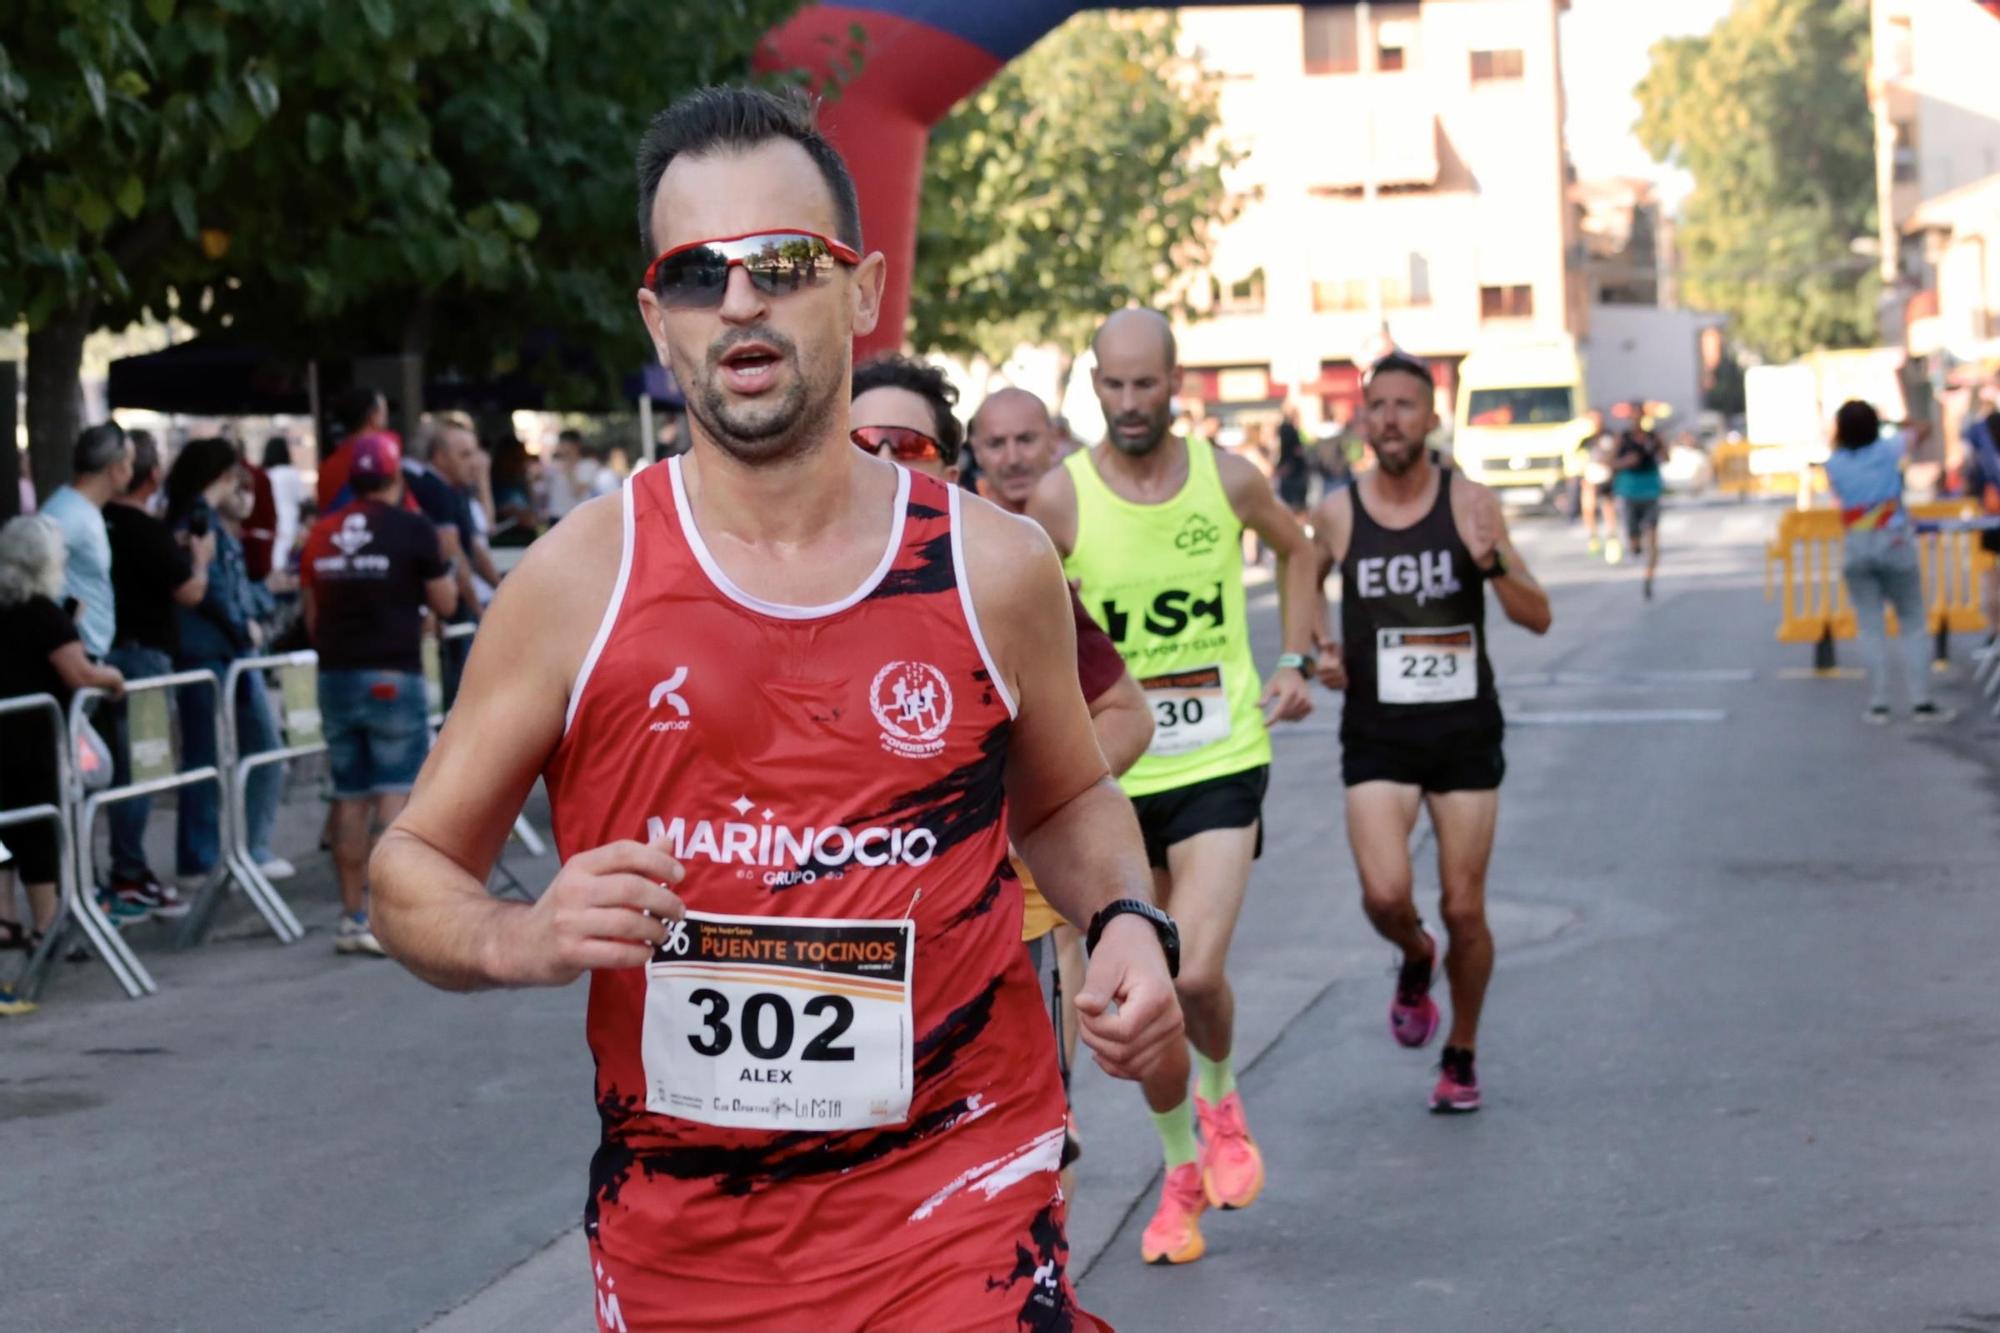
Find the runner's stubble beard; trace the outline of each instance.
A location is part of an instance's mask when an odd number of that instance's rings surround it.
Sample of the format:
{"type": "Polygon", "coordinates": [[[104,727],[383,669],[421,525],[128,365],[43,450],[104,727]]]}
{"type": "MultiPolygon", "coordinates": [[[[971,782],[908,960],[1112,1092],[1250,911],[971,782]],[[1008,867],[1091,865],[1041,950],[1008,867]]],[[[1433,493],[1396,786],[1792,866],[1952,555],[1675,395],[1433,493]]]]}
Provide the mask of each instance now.
{"type": "Polygon", "coordinates": [[[810,368],[801,357],[797,343],[774,329],[762,327],[736,330],[710,345],[694,392],[687,395],[688,410],[717,447],[746,465],[765,465],[805,451],[813,441],[810,423],[824,419],[849,374],[844,366],[824,364],[839,357],[822,357],[810,368]],[[790,383],[773,395],[732,403],[718,382],[721,359],[736,347],[749,342],[763,343],[777,353],[780,362],[791,370],[790,383]]]}
{"type": "Polygon", "coordinates": [[[1157,411],[1150,413],[1129,413],[1113,419],[1108,435],[1115,448],[1129,456],[1144,456],[1154,451],[1164,439],[1171,423],[1171,405],[1165,405],[1157,411]],[[1124,425],[1144,425],[1148,429],[1143,436],[1130,440],[1121,435],[1118,428],[1124,425]]]}

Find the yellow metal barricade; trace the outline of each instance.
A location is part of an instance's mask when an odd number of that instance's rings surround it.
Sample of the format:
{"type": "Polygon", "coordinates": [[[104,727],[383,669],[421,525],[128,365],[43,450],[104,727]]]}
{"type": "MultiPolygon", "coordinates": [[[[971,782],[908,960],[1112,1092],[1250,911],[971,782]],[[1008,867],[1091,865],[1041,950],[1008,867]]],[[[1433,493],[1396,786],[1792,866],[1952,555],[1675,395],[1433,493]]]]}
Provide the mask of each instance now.
{"type": "MultiPolygon", "coordinates": [[[[1844,530],[1839,511],[1828,507],[1787,511],[1781,515],[1777,534],[1767,548],[1766,598],[1780,600],[1779,642],[1816,645],[1815,666],[1831,668],[1835,640],[1854,638],[1859,627],[1843,579],[1844,530]]],[[[1982,632],[1987,628],[1979,596],[1983,573],[1994,564],[1994,555],[1981,549],[1976,531],[1919,533],[1917,540],[1928,631],[1937,637],[1939,659],[1943,661],[1949,635],[1982,632]]],[[[1916,521],[1944,522],[1972,517],[1975,511],[1968,501],[1942,501],[1909,507],[1916,521]]],[[[1891,636],[1900,632],[1894,611],[1888,609],[1886,627],[1891,636]]]]}

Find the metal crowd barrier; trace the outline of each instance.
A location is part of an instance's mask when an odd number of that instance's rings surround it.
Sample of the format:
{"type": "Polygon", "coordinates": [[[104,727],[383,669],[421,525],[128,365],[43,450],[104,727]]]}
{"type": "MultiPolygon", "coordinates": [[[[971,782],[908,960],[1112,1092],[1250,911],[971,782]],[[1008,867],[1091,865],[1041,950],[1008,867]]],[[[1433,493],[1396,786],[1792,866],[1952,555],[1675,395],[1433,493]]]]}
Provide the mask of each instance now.
{"type": "Polygon", "coordinates": [[[95,904],[94,895],[79,895],[74,832],[70,819],[72,781],[69,744],[70,733],[61,705],[53,696],[47,693],[0,699],[0,715],[45,712],[51,719],[56,758],[57,802],[0,810],[0,829],[47,820],[56,826],[58,904],[56,914],[16,980],[16,991],[26,999],[37,999],[46,983],[49,966],[60,953],[72,917],[82,927],[91,946],[127,992],[135,998],[153,989],[152,979],[95,904]]]}
{"type": "MultiPolygon", "coordinates": [[[[134,999],[157,992],[157,984],[96,904],[93,831],[98,812],[108,805],[204,783],[215,783],[220,803],[223,767],[229,750],[221,746],[222,733],[233,723],[233,713],[218,706],[214,713],[217,732],[216,762],[93,792],[86,792],[73,780],[68,789],[74,826],[76,900],[74,915],[95,944],[99,928],[109,935],[135,975],[130,979],[119,977],[129,996],[134,999]]],[[[209,671],[188,671],[126,682],[124,695],[128,708],[134,698],[183,686],[201,686],[213,691],[220,689],[216,677],[209,671]]],[[[93,687],[77,690],[70,700],[68,728],[71,737],[80,735],[92,709],[109,694],[93,687]]],[[[221,866],[211,884],[219,884],[228,872],[221,866]]],[[[227,842],[227,813],[222,814],[222,841],[227,842]]],[[[184,923],[182,943],[190,942],[184,923]]]]}
{"type": "MultiPolygon", "coordinates": [[[[249,846],[246,805],[247,780],[259,768],[325,751],[325,739],[317,736],[318,718],[316,707],[311,718],[313,739],[246,756],[238,754],[233,712],[225,728],[228,779],[223,787],[227,813],[223,823],[225,856],[231,872],[280,941],[291,944],[304,936],[304,927],[256,862],[249,846]]],[[[253,671],[317,666],[317,654],[307,650],[286,654],[237,659],[227,668],[221,696],[234,703],[242,677],[253,671]]],[[[188,917],[187,937],[194,940],[206,933],[221,897],[220,887],[226,880],[207,886],[188,917]]],[[[286,710],[286,735],[291,738],[291,710],[286,710]]]]}
{"type": "MultiPolygon", "coordinates": [[[[1766,552],[1765,597],[1780,599],[1779,642],[1814,646],[1814,667],[1828,671],[1835,666],[1835,640],[1855,638],[1859,625],[1844,582],[1844,528],[1839,511],[1827,507],[1786,511],[1766,552]]],[[[1937,663],[1948,662],[1949,636],[1988,629],[1979,598],[1982,574],[1994,564],[1994,556],[1980,548],[1974,525],[1963,522],[1973,513],[1970,501],[1943,501],[1908,506],[1914,519],[1927,617],[1926,630],[1935,637],[1937,663]]],[[[1900,629],[1892,608],[1886,612],[1888,632],[1893,635],[1900,629]]]]}

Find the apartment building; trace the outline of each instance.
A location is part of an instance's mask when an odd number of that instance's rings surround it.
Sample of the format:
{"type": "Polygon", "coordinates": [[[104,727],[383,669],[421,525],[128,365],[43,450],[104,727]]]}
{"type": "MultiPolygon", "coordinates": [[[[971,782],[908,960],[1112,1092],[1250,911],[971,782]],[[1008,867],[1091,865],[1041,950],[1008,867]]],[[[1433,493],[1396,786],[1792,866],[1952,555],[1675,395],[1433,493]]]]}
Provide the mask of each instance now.
{"type": "Polygon", "coordinates": [[[1183,7],[1181,43],[1220,75],[1222,134],[1248,155],[1231,184],[1256,198],[1220,233],[1209,272],[1193,276],[1190,294],[1208,313],[1178,329],[1190,394],[1224,421],[1268,419],[1288,396],[1320,421],[1347,421],[1358,399],[1359,370],[1391,340],[1439,367],[1442,405],[1450,404],[1456,365],[1478,342],[1497,333],[1579,335],[1586,319],[1576,216],[1569,203],[1557,20],[1569,0],[1426,0],[1365,6],[1183,7]]]}
{"type": "Polygon", "coordinates": [[[1880,325],[1884,344],[1905,349],[1909,361],[1904,381],[1916,411],[1926,411],[1926,397],[1936,402],[1947,467],[1955,461],[1957,425],[1972,407],[1976,388],[2000,371],[2000,76],[2000,4],[1971,0],[1873,0],[1870,96],[1875,122],[1882,301],[1880,325]]]}

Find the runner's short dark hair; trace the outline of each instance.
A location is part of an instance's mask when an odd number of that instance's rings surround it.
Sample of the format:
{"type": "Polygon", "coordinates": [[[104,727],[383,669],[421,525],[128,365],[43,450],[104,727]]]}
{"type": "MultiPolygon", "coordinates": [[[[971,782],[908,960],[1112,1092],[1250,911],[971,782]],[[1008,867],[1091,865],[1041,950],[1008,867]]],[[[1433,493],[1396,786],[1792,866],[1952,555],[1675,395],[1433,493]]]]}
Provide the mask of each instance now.
{"type": "Polygon", "coordinates": [[[1837,411],[1835,424],[1837,441],[1840,447],[1851,449],[1861,448],[1874,443],[1880,438],[1881,422],[1877,410],[1866,401],[1850,400],[1841,405],[1837,411]]]}
{"type": "Polygon", "coordinates": [[[720,151],[746,151],[776,139],[788,139],[800,145],[816,164],[832,196],[837,224],[837,239],[860,251],[862,245],[860,213],[855,183],[842,156],[816,127],[813,103],[801,94],[786,95],[748,87],[716,86],[689,93],[656,115],[640,141],[637,157],[637,221],[643,256],[650,261],[658,251],[651,218],[660,181],[671,162],[680,155],[700,156],[720,151]]]}
{"type": "Polygon", "coordinates": [[[964,435],[963,428],[955,414],[959,394],[941,369],[899,354],[889,353],[871,359],[856,367],[853,373],[851,398],[856,398],[873,389],[891,387],[902,389],[925,399],[931,409],[936,426],[933,434],[938,443],[944,466],[951,467],[957,463],[964,435]]]}
{"type": "Polygon", "coordinates": [[[1404,373],[1418,378],[1435,390],[1435,379],[1428,365],[1420,359],[1400,351],[1391,351],[1374,362],[1369,368],[1365,382],[1371,382],[1380,375],[1391,372],[1404,373]]]}

